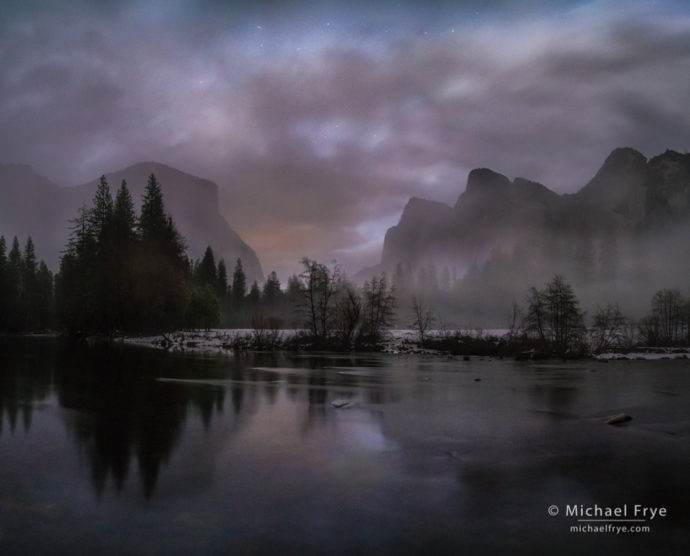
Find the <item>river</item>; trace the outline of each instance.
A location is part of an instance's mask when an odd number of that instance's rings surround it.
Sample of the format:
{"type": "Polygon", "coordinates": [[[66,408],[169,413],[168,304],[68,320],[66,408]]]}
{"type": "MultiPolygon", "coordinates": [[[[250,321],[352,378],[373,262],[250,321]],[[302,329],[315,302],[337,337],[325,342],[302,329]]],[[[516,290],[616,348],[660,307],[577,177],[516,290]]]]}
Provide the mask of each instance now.
{"type": "Polygon", "coordinates": [[[690,361],[540,362],[369,354],[251,354],[208,357],[166,353],[150,349],[117,345],[95,348],[73,348],[54,338],[0,338],[0,554],[571,554],[687,554],[690,518],[690,361]],[[602,419],[623,411],[633,418],[622,426],[605,425],[602,419]],[[645,508],[665,509],[653,520],[645,508]],[[647,530],[622,533],[620,526],[647,530]]]}

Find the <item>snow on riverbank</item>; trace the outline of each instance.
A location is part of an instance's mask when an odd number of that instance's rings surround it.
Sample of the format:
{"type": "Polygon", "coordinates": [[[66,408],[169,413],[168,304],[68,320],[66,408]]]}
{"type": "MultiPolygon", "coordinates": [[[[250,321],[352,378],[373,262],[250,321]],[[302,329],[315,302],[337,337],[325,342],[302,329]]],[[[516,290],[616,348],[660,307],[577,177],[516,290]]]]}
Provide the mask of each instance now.
{"type": "Polygon", "coordinates": [[[686,348],[647,348],[643,350],[624,353],[611,352],[603,353],[592,356],[599,361],[624,360],[653,360],[676,359],[690,359],[690,349],[686,348]]]}
{"type": "MultiPolygon", "coordinates": [[[[279,348],[300,334],[308,334],[307,330],[299,329],[264,330],[244,329],[212,329],[208,331],[178,331],[168,334],[125,338],[124,342],[128,344],[164,349],[174,352],[219,353],[231,354],[236,348],[243,349],[254,349],[256,345],[271,345],[279,348]]],[[[387,353],[406,353],[411,351],[432,353],[432,350],[422,350],[417,346],[419,336],[417,331],[402,329],[389,331],[382,350],[387,353]]],[[[487,337],[499,337],[507,331],[501,330],[461,331],[476,338],[487,337]]],[[[443,338],[449,332],[438,330],[426,332],[428,338],[443,338]]]]}
{"type": "MultiPolygon", "coordinates": [[[[231,355],[236,349],[245,350],[253,350],[265,345],[267,349],[280,349],[301,334],[308,334],[307,330],[295,329],[269,330],[239,329],[212,329],[208,331],[179,331],[169,334],[140,337],[129,337],[124,339],[124,343],[167,350],[179,353],[222,354],[231,355]]],[[[690,359],[690,348],[639,347],[636,351],[624,352],[607,352],[591,356],[596,360],[604,362],[620,360],[643,360],[690,359]]],[[[419,336],[417,331],[401,329],[388,331],[387,339],[383,342],[381,351],[390,354],[423,353],[433,354],[438,352],[434,350],[422,349],[418,343],[419,336]]],[[[501,338],[509,334],[507,330],[477,330],[458,331],[461,335],[479,339],[501,338]]],[[[441,339],[454,335],[456,331],[433,330],[426,333],[429,339],[441,339]]]]}

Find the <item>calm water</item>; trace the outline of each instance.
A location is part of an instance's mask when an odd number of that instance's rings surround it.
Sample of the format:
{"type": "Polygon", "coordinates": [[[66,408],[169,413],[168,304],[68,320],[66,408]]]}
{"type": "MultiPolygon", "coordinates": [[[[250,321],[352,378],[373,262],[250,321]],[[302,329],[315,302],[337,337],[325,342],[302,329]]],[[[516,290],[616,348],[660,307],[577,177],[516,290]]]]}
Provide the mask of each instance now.
{"type": "Polygon", "coordinates": [[[371,355],[345,356],[252,355],[223,358],[193,358],[134,348],[70,349],[53,339],[0,339],[0,554],[321,554],[581,554],[681,554],[690,551],[690,361],[552,364],[371,355]],[[646,522],[652,531],[638,534],[571,533],[576,518],[563,515],[567,504],[664,506],[669,517],[646,522]],[[623,428],[601,424],[602,416],[626,410],[634,419],[623,428]],[[560,516],[549,517],[547,507],[556,504],[560,516]]]}

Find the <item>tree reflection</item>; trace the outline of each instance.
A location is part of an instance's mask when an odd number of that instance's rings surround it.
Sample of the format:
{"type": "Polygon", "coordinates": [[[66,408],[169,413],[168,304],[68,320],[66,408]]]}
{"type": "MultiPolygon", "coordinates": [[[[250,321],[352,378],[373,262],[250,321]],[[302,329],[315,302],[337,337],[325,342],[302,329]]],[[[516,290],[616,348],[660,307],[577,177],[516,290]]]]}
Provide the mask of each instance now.
{"type": "Polygon", "coordinates": [[[0,338],[0,353],[2,358],[0,365],[0,437],[7,428],[13,435],[20,417],[25,433],[29,432],[36,403],[45,400],[49,395],[53,369],[51,364],[44,364],[44,361],[52,362],[55,347],[54,343],[38,342],[31,338],[0,338]]]}
{"type": "Polygon", "coordinates": [[[132,460],[136,459],[145,498],[150,498],[153,494],[162,465],[167,463],[181,438],[183,426],[191,409],[198,412],[205,428],[209,427],[214,414],[223,412],[224,388],[212,385],[156,381],[159,375],[174,376],[179,372],[180,361],[157,353],[142,353],[135,357],[131,350],[125,354],[123,349],[111,347],[97,350],[67,350],[59,361],[59,401],[62,406],[77,411],[66,418],[66,424],[76,440],[80,451],[89,463],[93,488],[98,495],[102,493],[109,477],[117,490],[121,490],[129,473],[132,460]]]}

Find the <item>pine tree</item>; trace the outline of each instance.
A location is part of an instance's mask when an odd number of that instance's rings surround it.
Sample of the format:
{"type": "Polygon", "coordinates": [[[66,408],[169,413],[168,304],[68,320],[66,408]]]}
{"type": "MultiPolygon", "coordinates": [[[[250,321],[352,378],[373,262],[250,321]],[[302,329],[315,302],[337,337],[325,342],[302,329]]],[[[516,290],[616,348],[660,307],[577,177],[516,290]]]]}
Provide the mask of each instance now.
{"type": "Polygon", "coordinates": [[[255,315],[259,311],[259,307],[261,302],[261,293],[257,281],[254,281],[251,286],[248,294],[246,298],[246,302],[249,310],[250,315],[255,315]]]}
{"type": "Polygon", "coordinates": [[[113,211],[113,234],[119,244],[128,244],[136,239],[137,227],[137,221],[133,201],[125,180],[123,179],[116,195],[113,211]]]}
{"type": "Polygon", "coordinates": [[[207,246],[202,260],[197,269],[197,278],[200,285],[208,285],[215,291],[217,288],[217,271],[213,251],[211,247],[207,246]]]}
{"type": "Polygon", "coordinates": [[[20,303],[22,314],[22,321],[20,326],[23,331],[34,331],[36,324],[36,317],[38,309],[36,301],[36,282],[37,266],[34,243],[30,235],[26,241],[23,255],[21,261],[21,284],[20,303]]]}
{"type": "Polygon", "coordinates": [[[103,242],[111,224],[113,211],[113,201],[109,186],[105,175],[101,175],[93,201],[93,206],[89,213],[89,225],[94,236],[98,242],[103,242]]]}
{"type": "Polygon", "coordinates": [[[94,285],[95,279],[94,270],[96,258],[97,243],[90,225],[89,209],[83,205],[79,210],[76,218],[70,220],[70,233],[66,250],[61,259],[59,272],[56,278],[55,299],[57,317],[61,327],[71,335],[76,335],[84,333],[92,328],[95,302],[94,295],[94,285]]]}
{"type": "Polygon", "coordinates": [[[164,208],[162,191],[161,186],[153,173],[148,177],[148,181],[142,201],[141,212],[139,223],[139,230],[142,241],[158,241],[165,237],[168,223],[164,208]]]}
{"type": "Polygon", "coordinates": [[[5,237],[0,235],[0,333],[6,331],[6,321],[9,309],[8,304],[6,268],[7,267],[6,244],[5,237]]]}
{"type": "Polygon", "coordinates": [[[22,328],[22,308],[20,298],[22,291],[22,257],[18,239],[15,235],[13,239],[12,246],[7,258],[6,269],[6,287],[8,303],[7,324],[8,331],[13,332],[19,332],[22,328]]]}
{"type": "Polygon", "coordinates": [[[185,251],[184,241],[178,233],[171,217],[166,214],[163,201],[162,188],[152,173],[143,195],[141,214],[139,220],[140,243],[132,262],[133,298],[132,305],[133,311],[139,318],[138,327],[143,330],[166,330],[181,325],[185,317],[190,297],[190,291],[188,283],[189,266],[185,251]]]}
{"type": "Polygon", "coordinates": [[[137,320],[133,306],[134,286],[131,269],[133,265],[133,258],[138,247],[137,222],[133,201],[125,180],[122,181],[115,198],[112,219],[112,237],[110,258],[112,262],[112,273],[114,277],[114,288],[115,310],[113,316],[113,328],[121,330],[128,330],[133,323],[137,320]]]}
{"type": "Polygon", "coordinates": [[[217,273],[216,291],[219,298],[223,303],[227,297],[228,285],[227,269],[223,259],[221,259],[218,264],[217,273]]]}
{"type": "Polygon", "coordinates": [[[55,287],[53,275],[42,260],[39,265],[36,277],[36,289],[35,291],[37,311],[36,316],[36,325],[38,330],[46,330],[52,328],[54,324],[55,313],[54,300],[54,289],[55,287]]]}
{"type": "Polygon", "coordinates": [[[246,276],[244,272],[242,262],[240,258],[237,258],[236,265],[233,273],[232,294],[232,308],[237,318],[241,318],[241,314],[243,310],[246,291],[246,276]]]}
{"type": "Polygon", "coordinates": [[[272,271],[269,275],[264,285],[262,298],[263,300],[263,304],[269,314],[275,315],[279,308],[282,297],[280,282],[275,271],[272,271]]]}

